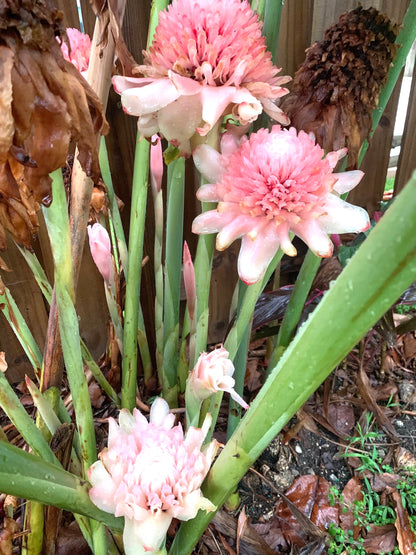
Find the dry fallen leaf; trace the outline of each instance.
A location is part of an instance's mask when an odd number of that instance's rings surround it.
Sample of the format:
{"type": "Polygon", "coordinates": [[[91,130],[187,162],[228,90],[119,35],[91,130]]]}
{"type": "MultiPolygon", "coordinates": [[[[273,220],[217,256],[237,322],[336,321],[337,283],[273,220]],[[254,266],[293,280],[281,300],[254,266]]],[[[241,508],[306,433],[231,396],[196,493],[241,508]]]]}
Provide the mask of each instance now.
{"type": "Polygon", "coordinates": [[[396,517],[395,525],[397,532],[397,539],[401,555],[414,555],[415,553],[416,536],[412,530],[408,513],[403,506],[399,492],[397,490],[392,492],[392,496],[396,504],[395,510],[397,518],[396,517]]]}
{"type": "Polygon", "coordinates": [[[389,524],[381,526],[377,526],[372,524],[369,529],[364,540],[364,548],[367,553],[371,553],[378,554],[392,552],[397,544],[396,535],[396,530],[393,524],[389,524]]]}

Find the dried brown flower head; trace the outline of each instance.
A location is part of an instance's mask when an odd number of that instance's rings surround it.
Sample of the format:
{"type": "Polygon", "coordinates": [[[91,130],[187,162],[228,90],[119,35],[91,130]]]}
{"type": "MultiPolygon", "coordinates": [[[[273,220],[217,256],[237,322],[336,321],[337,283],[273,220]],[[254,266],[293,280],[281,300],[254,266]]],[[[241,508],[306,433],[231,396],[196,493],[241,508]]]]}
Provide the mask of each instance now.
{"type": "Polygon", "coordinates": [[[85,172],[96,181],[99,177],[97,134],[105,132],[107,127],[101,102],[75,67],[64,59],[56,37],[61,33],[62,13],[57,10],[51,0],[26,0],[22,2],[5,0],[0,3],[0,250],[6,247],[5,228],[22,245],[29,247],[31,236],[38,228],[37,211],[40,203],[47,205],[51,202],[51,181],[49,173],[65,165],[70,142],[74,140],[79,150],[79,160],[85,172]]]}
{"type": "Polygon", "coordinates": [[[292,125],[299,129],[314,133],[319,144],[328,152],[347,146],[349,156],[348,161],[349,169],[357,166],[359,151],[363,142],[368,136],[371,129],[373,109],[377,106],[379,94],[387,78],[388,71],[398,47],[394,42],[398,33],[398,25],[393,24],[387,17],[373,8],[363,9],[361,6],[340,16],[339,21],[326,30],[324,40],[313,44],[306,52],[306,58],[294,77],[292,92],[282,100],[281,107],[291,119],[292,125]]]}

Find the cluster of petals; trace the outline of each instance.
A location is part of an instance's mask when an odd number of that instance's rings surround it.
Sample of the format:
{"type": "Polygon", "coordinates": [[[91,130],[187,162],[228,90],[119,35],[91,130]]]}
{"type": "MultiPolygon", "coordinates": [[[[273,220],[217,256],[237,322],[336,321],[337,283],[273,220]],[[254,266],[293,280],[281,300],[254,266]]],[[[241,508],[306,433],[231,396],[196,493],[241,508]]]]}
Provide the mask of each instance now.
{"type": "Polygon", "coordinates": [[[93,487],[88,491],[94,504],[103,510],[126,518],[123,536],[124,548],[127,555],[157,552],[161,549],[168,528],[173,517],[184,521],[195,517],[199,509],[214,510],[212,503],[202,495],[200,487],[209,469],[216,450],[216,445],[214,441],[200,451],[211,422],[208,416],[201,429],[190,427],[185,437],[180,425],[174,426],[174,415],[169,414],[169,407],[163,399],[159,398],[152,405],[149,422],[136,408],[131,415],[126,409],[120,410],[119,425],[113,418],[109,419],[108,447],[101,452],[100,459],[89,468],[89,479],[93,487]]]}
{"type": "Polygon", "coordinates": [[[61,48],[64,58],[75,66],[83,75],[88,69],[91,47],[91,40],[89,36],[81,32],[75,28],[67,28],[66,32],[68,39],[70,48],[68,49],[67,43],[63,41],[61,43],[61,48]]]}
{"type": "Polygon", "coordinates": [[[246,0],[174,0],[168,8],[159,14],[159,20],[151,47],[144,54],[144,64],[137,69],[146,77],[136,78],[117,76],[113,78],[114,89],[120,94],[123,107],[128,114],[138,116],[138,128],[143,136],[148,137],[159,132],[184,154],[191,153],[191,139],[196,132],[204,137],[224,114],[230,114],[243,125],[249,124],[256,119],[263,109],[275,120],[285,125],[290,122],[274,102],[289,91],[280,85],[290,81],[289,77],[276,76],[279,71],[273,64],[270,53],[266,51],[266,42],[261,33],[261,22],[246,0]]]}
{"type": "Polygon", "coordinates": [[[232,377],[235,369],[228,352],[223,346],[208,353],[201,353],[194,368],[190,373],[187,386],[191,388],[194,395],[203,401],[215,393],[221,391],[229,393],[233,400],[239,404],[246,410],[249,406],[240,395],[238,395],[234,389],[235,381],[232,377]]]}
{"type": "Polygon", "coordinates": [[[239,277],[247,284],[255,283],[263,277],[268,266],[279,247],[291,257],[297,254],[289,236],[291,232],[301,238],[315,254],[321,257],[332,256],[333,246],[328,234],[366,231],[370,225],[367,212],[342,200],[339,195],[349,191],[357,185],[364,174],[358,170],[340,173],[332,172],[338,162],[346,153],[346,149],[331,152],[324,156],[324,151],[315,141],[314,136],[293,128],[283,129],[277,125],[270,130],[262,129],[248,138],[243,136],[240,144],[226,132],[222,139],[222,155],[207,145],[199,145],[194,152],[194,160],[198,168],[210,183],[201,187],[197,194],[199,200],[218,202],[217,209],[200,214],[193,222],[193,231],[198,234],[217,233],[216,246],[219,251],[229,246],[235,239],[242,238],[238,262],[239,277]]]}

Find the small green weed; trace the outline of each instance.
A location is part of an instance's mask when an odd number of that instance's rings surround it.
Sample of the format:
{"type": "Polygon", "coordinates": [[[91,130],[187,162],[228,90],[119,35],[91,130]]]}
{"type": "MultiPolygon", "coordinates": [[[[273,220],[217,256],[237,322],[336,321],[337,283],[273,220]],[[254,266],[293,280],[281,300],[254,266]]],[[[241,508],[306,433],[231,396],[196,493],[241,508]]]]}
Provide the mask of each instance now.
{"type": "MultiPolygon", "coordinates": [[[[382,457],[375,443],[383,438],[380,433],[374,426],[372,413],[367,413],[363,427],[358,422],[355,428],[355,435],[349,438],[344,457],[355,457],[360,459],[361,464],[356,470],[362,473],[361,479],[363,483],[362,494],[364,499],[347,504],[342,494],[336,487],[330,488],[328,496],[330,505],[338,504],[343,513],[352,512],[354,519],[354,527],[359,527],[361,533],[369,530],[372,525],[379,526],[396,523],[396,513],[392,506],[382,504],[378,493],[373,490],[366,474],[395,473],[391,467],[382,463],[382,457]]],[[[366,552],[364,548],[364,540],[361,534],[355,539],[353,530],[345,531],[334,523],[330,524],[328,531],[330,538],[328,550],[329,555],[364,555],[366,552]]],[[[401,496],[403,506],[408,512],[413,532],[416,533],[416,469],[401,470],[401,479],[396,486],[401,496]]],[[[386,555],[399,555],[400,551],[397,546],[393,551],[386,555]]]]}

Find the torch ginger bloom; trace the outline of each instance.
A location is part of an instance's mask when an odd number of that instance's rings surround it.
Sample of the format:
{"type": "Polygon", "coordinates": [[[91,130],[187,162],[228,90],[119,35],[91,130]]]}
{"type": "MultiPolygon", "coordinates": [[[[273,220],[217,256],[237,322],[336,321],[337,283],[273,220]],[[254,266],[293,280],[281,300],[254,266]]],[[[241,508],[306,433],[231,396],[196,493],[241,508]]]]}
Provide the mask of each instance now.
{"type": "Polygon", "coordinates": [[[193,232],[198,233],[217,233],[216,245],[218,250],[223,250],[240,236],[242,240],[238,261],[238,272],[241,279],[248,284],[255,283],[263,277],[268,266],[280,246],[285,253],[291,256],[297,255],[288,233],[293,232],[304,241],[315,254],[321,257],[330,257],[334,248],[327,234],[365,231],[370,225],[368,215],[364,209],[346,203],[338,196],[356,187],[364,173],[358,170],[341,173],[332,173],[339,159],[346,155],[346,149],[330,152],[324,157],[324,150],[315,143],[314,137],[302,131],[298,133],[294,128],[282,130],[279,126],[274,126],[271,131],[262,129],[248,138],[244,137],[238,147],[228,133],[223,138],[223,156],[207,145],[201,145],[194,150],[194,160],[198,168],[211,183],[201,187],[196,195],[200,200],[218,202],[218,208],[199,215],[193,222],[193,232]]]}
{"type": "Polygon", "coordinates": [[[197,398],[203,401],[213,394],[219,391],[228,392],[234,401],[241,405],[244,409],[248,409],[249,405],[234,391],[235,380],[231,377],[234,373],[234,366],[232,362],[229,358],[229,352],[223,347],[210,352],[201,354],[194,368],[190,373],[187,384],[197,398]]]}
{"type": "Polygon", "coordinates": [[[109,419],[108,447],[101,452],[100,459],[89,468],[89,479],[93,486],[89,492],[92,502],[103,510],[125,518],[125,526],[123,536],[125,553],[128,555],[157,552],[161,549],[166,533],[172,519],[188,520],[195,517],[199,509],[214,510],[214,505],[202,495],[200,487],[209,469],[216,450],[216,443],[212,442],[201,452],[201,448],[212,419],[208,416],[202,428],[189,428],[185,438],[181,425],[174,426],[174,415],[169,413],[169,407],[163,399],[159,398],[151,406],[150,423],[136,408],[132,415],[125,409],[121,410],[118,425],[114,419],[109,419]]]}
{"type": "Polygon", "coordinates": [[[86,71],[88,70],[91,48],[91,40],[89,36],[74,28],[67,28],[66,33],[69,41],[70,51],[66,42],[61,42],[61,50],[65,59],[70,62],[85,76],[86,71]]]}
{"type": "Polygon", "coordinates": [[[290,77],[277,77],[278,69],[273,65],[270,53],[266,51],[265,39],[261,34],[261,23],[246,0],[175,0],[166,10],[160,13],[152,45],[144,55],[145,64],[136,68],[147,77],[135,78],[117,76],[113,78],[114,89],[120,94],[124,110],[129,114],[139,116],[138,127],[143,136],[148,137],[159,132],[184,154],[191,154],[190,140],[196,132],[204,137],[224,114],[230,114],[243,125],[253,122],[264,109],[274,120],[286,125],[290,121],[273,102],[289,92],[280,86],[288,81],[290,77]]]}

